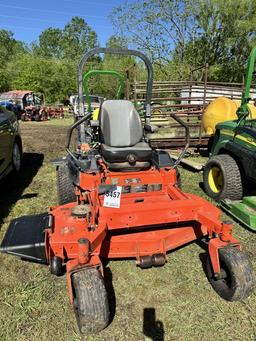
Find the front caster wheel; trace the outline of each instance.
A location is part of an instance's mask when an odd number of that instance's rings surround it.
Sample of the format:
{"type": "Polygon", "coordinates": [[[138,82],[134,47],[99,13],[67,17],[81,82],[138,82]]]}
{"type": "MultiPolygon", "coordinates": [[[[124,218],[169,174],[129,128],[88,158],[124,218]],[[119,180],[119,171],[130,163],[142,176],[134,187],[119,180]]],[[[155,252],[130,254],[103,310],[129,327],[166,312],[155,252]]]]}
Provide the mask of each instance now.
{"type": "Polygon", "coordinates": [[[206,267],[207,277],[213,288],[223,299],[230,301],[239,301],[244,299],[248,297],[252,291],[255,285],[255,278],[253,274],[252,266],[249,260],[243,252],[238,249],[234,247],[228,247],[219,249],[219,258],[221,270],[222,279],[216,279],[214,275],[209,255],[208,257],[206,267]]]}
{"type": "Polygon", "coordinates": [[[107,294],[102,276],[100,272],[96,268],[92,268],[76,272],[72,276],[72,282],[74,290],[74,301],[73,305],[79,329],[82,334],[92,334],[97,333],[104,329],[107,325],[109,320],[109,310],[107,294]]]}

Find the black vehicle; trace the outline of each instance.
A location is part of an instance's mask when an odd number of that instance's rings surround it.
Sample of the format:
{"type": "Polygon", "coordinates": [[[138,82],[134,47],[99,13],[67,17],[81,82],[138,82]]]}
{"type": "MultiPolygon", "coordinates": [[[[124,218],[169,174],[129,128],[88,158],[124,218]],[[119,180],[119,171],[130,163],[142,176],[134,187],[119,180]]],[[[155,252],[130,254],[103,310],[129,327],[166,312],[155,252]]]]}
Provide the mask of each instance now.
{"type": "Polygon", "coordinates": [[[11,111],[9,111],[2,107],[0,107],[0,179],[7,175],[10,171],[14,170],[15,172],[19,171],[21,167],[22,153],[22,142],[20,134],[19,129],[18,121],[16,115],[11,111]]]}

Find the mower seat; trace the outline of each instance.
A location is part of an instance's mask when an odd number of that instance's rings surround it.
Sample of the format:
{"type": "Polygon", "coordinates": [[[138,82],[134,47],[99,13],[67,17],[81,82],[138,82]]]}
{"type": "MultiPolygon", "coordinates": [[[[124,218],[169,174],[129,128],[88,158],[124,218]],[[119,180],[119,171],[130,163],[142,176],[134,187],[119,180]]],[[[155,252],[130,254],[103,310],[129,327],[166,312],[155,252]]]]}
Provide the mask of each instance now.
{"type": "Polygon", "coordinates": [[[150,166],[152,157],[152,150],[148,144],[143,141],[143,130],[140,117],[133,104],[133,103],[127,100],[108,100],[103,102],[100,111],[100,130],[101,154],[110,169],[117,170],[135,170],[148,168],[150,166]]]}

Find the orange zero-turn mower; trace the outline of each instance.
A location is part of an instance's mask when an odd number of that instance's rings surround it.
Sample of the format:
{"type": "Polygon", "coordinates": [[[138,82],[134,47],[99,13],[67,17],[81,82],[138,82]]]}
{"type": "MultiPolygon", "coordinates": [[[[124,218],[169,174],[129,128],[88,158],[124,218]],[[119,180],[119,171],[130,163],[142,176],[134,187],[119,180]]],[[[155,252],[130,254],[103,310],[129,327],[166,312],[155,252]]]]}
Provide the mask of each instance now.
{"type": "MultiPolygon", "coordinates": [[[[232,224],[220,221],[220,211],[210,203],[195,195],[182,192],[177,183],[176,164],[165,151],[152,149],[148,141],[148,133],[154,133],[155,127],[150,124],[150,108],[153,77],[152,66],[147,57],[140,52],[131,50],[96,48],[84,54],[78,68],[78,80],[80,104],[79,109],[82,116],[84,112],[82,77],[85,63],[93,54],[106,53],[121,55],[132,55],[144,61],[148,74],[145,104],[145,116],[142,122],[132,102],[125,100],[105,100],[100,107],[99,121],[92,121],[90,112],[70,127],[67,148],[68,155],[65,161],[67,172],[66,177],[72,184],[72,188],[66,187],[75,193],[74,201],[58,206],[50,208],[48,212],[38,215],[21,217],[12,221],[6,233],[1,246],[1,251],[27,259],[48,264],[52,274],[61,275],[66,268],[70,300],[75,312],[81,333],[86,334],[99,332],[107,326],[109,319],[109,311],[107,293],[104,284],[104,267],[101,259],[134,258],[138,267],[145,268],[164,265],[167,259],[167,253],[192,241],[202,239],[207,243],[208,257],[207,272],[210,283],[218,294],[225,299],[231,301],[245,299],[253,289],[254,279],[251,264],[241,250],[239,241],[232,236],[232,224]],[[80,130],[79,148],[74,151],[69,148],[72,131],[76,128],[80,130]],[[98,130],[96,143],[93,135],[94,129],[98,130]]],[[[174,114],[173,118],[184,124],[174,114]]]]}

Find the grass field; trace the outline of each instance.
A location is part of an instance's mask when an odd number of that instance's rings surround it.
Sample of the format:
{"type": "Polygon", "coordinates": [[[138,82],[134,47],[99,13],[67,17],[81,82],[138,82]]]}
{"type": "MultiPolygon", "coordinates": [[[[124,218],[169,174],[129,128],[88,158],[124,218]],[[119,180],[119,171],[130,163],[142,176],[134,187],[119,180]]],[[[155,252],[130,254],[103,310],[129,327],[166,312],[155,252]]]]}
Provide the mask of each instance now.
{"type": "MultiPolygon", "coordinates": [[[[205,252],[195,242],[168,255],[168,262],[164,267],[145,270],[136,267],[134,261],[112,261],[108,263],[105,274],[112,320],[108,328],[97,335],[84,338],[84,340],[117,340],[151,340],[155,341],[188,340],[256,340],[256,292],[242,302],[230,303],[223,300],[214,292],[207,280],[203,268],[205,252]]],[[[72,309],[69,304],[68,293],[65,276],[58,278],[50,274],[47,267],[23,261],[7,255],[0,255],[0,283],[1,287],[0,304],[0,341],[11,340],[28,341],[32,340],[67,341],[81,340],[72,309]]],[[[21,126],[25,154],[22,173],[16,178],[10,177],[0,182],[0,237],[2,238],[11,220],[16,217],[27,214],[32,214],[46,211],[48,206],[57,204],[55,169],[50,160],[61,155],[65,155],[64,146],[67,125],[72,121],[57,120],[49,122],[24,122],[21,126]]],[[[256,234],[235,224],[235,236],[240,239],[245,251],[256,269],[256,234]]],[[[205,196],[199,185],[201,174],[181,170],[183,189],[201,196],[205,196]]]]}

